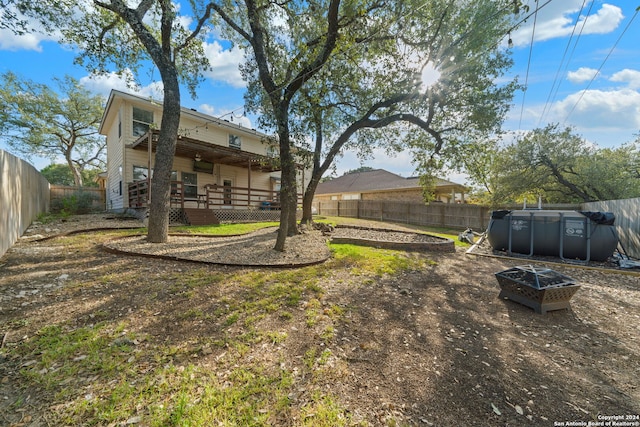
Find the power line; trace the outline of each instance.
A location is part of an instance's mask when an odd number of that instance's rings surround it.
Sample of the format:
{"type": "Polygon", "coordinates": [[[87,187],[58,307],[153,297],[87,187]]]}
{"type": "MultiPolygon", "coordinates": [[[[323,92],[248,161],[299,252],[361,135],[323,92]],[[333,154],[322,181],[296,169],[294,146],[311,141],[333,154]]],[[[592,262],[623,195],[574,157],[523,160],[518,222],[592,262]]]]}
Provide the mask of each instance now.
{"type": "Polygon", "coordinates": [[[591,85],[595,79],[600,73],[604,65],[611,55],[617,46],[619,42],[626,32],[638,14],[640,8],[637,8],[634,14],[614,44],[609,51],[602,63],[585,88],[581,93],[578,99],[572,108],[567,115],[563,122],[564,125],[568,119],[582,99],[584,95],[591,85]]]}
{"type": "MultiPolygon", "coordinates": [[[[524,106],[526,97],[526,93],[528,82],[529,73],[531,62],[532,53],[535,34],[538,12],[539,8],[536,8],[534,16],[534,21],[531,38],[527,67],[525,81],[525,88],[523,94],[519,124],[519,128],[521,127],[524,109],[524,106]]],[[[537,5],[537,0],[536,0],[536,7],[537,5]]]]}
{"type": "MultiPolygon", "coordinates": [[[[539,121],[538,126],[540,126],[548,107],[555,97],[559,89],[561,80],[559,78],[560,73],[576,30],[579,20],[587,0],[583,0],[582,5],[578,14],[569,39],[557,70],[548,96],[539,121]],[[557,91],[554,93],[554,88],[557,91]],[[558,84],[556,89],[556,83],[558,84]]],[[[592,0],[591,5],[584,20],[579,34],[577,38],[570,56],[566,63],[565,72],[572,57],[587,20],[594,2],[592,0]]]]}

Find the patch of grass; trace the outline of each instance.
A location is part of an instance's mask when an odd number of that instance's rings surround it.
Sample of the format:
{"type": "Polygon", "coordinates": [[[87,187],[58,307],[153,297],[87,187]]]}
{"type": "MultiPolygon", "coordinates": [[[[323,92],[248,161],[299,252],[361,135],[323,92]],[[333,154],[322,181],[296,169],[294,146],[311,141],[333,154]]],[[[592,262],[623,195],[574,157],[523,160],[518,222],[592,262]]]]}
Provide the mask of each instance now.
{"type": "MultiPolygon", "coordinates": [[[[75,329],[69,329],[59,325],[53,325],[44,327],[30,340],[15,349],[29,360],[23,367],[21,373],[24,377],[36,382],[47,390],[55,391],[60,382],[77,377],[82,373],[90,372],[94,374],[111,375],[118,371],[127,369],[127,361],[130,356],[131,347],[124,345],[114,345],[121,336],[122,329],[116,328],[112,333],[102,323],[94,326],[75,329]]],[[[122,342],[127,342],[128,340],[121,339],[122,342]]]]}
{"type": "Polygon", "coordinates": [[[421,257],[417,257],[402,251],[385,249],[381,249],[349,244],[331,244],[330,247],[333,253],[333,262],[339,267],[350,268],[351,274],[358,275],[368,275],[381,276],[385,274],[394,274],[406,270],[423,268],[428,261],[421,257]]]}
{"type": "Polygon", "coordinates": [[[345,410],[331,396],[314,393],[310,403],[303,408],[302,413],[302,426],[306,426],[310,427],[315,426],[348,426],[352,425],[350,418],[345,410]]]}
{"type": "Polygon", "coordinates": [[[177,319],[182,321],[197,320],[203,319],[206,317],[204,313],[201,309],[196,308],[192,308],[182,313],[178,314],[177,319]]]}
{"type": "Polygon", "coordinates": [[[320,314],[320,310],[321,304],[319,300],[314,298],[309,301],[307,305],[307,309],[305,310],[306,324],[309,328],[313,327],[317,322],[318,318],[320,314]]]}
{"type": "Polygon", "coordinates": [[[271,343],[275,345],[278,344],[282,343],[287,339],[288,335],[286,332],[278,332],[270,331],[266,333],[267,337],[271,343]]]}
{"type": "Polygon", "coordinates": [[[225,326],[230,326],[236,323],[238,320],[240,316],[241,315],[237,312],[236,312],[229,315],[224,322],[225,326]]]}
{"type": "Polygon", "coordinates": [[[171,232],[210,235],[218,235],[222,236],[227,235],[231,235],[244,234],[264,228],[280,226],[278,222],[259,222],[257,223],[220,224],[218,225],[196,226],[182,226],[172,227],[171,232]]]}
{"type": "Polygon", "coordinates": [[[320,336],[323,341],[327,342],[331,340],[335,337],[336,332],[334,327],[331,325],[327,325],[324,329],[320,336]]]}

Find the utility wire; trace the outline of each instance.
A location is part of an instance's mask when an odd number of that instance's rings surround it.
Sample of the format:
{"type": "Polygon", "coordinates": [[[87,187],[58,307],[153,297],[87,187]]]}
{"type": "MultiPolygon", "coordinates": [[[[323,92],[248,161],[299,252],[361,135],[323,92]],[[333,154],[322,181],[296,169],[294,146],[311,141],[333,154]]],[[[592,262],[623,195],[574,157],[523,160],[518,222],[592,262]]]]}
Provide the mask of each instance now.
{"type": "MultiPolygon", "coordinates": [[[[566,75],[568,71],[569,65],[572,59],[575,52],[580,39],[583,33],[587,21],[589,16],[591,16],[591,12],[595,2],[595,0],[592,0],[589,9],[580,29],[578,36],[575,41],[570,55],[565,65],[562,75],[566,75]]],[[[559,90],[563,80],[560,80],[551,99],[550,104],[554,102],[558,94],[559,90]]]]}
{"type": "MultiPolygon", "coordinates": [[[[525,80],[525,84],[524,88],[521,108],[519,124],[519,130],[521,127],[522,121],[526,96],[530,66],[531,64],[532,53],[535,34],[538,12],[538,8],[536,7],[535,13],[534,18],[534,22],[532,30],[531,40],[529,52],[528,61],[525,80]]],[[[536,0],[536,6],[537,6],[537,0],[536,0]]]]}
{"type": "Polygon", "coordinates": [[[578,99],[572,108],[567,115],[562,125],[564,125],[582,99],[584,95],[591,85],[595,79],[600,73],[604,65],[611,55],[617,46],[619,42],[626,32],[638,14],[640,8],[637,8],[634,14],[614,44],[609,51],[607,55],[594,75],[585,88],[581,93],[578,99]]]}
{"type": "MultiPolygon", "coordinates": [[[[548,107],[552,101],[552,97],[553,95],[555,100],[554,91],[557,83],[559,90],[560,83],[559,76],[570,46],[577,28],[580,16],[582,15],[582,12],[586,3],[586,0],[583,0],[582,5],[578,14],[569,39],[566,46],[562,57],[555,75],[554,80],[538,123],[539,127],[546,113],[548,107]]],[[[584,20],[582,28],[583,29],[590,12],[588,12],[584,20]]],[[[576,40],[576,46],[580,36],[580,34],[576,40]]],[[[567,65],[569,64],[571,57],[567,61],[567,65]]],[[[591,6],[593,6],[593,0],[592,1],[591,6]]],[[[580,33],[581,35],[582,31],[581,29],[580,33]]],[[[575,44],[574,49],[575,51],[575,44]]]]}

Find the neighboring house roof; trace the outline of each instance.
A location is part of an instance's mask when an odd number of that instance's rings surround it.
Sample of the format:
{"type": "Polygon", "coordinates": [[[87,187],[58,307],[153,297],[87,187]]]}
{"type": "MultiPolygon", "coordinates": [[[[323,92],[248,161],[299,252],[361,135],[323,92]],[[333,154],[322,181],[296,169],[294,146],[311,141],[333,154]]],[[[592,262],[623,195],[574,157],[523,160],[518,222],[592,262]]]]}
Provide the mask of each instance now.
{"type": "MultiPolygon", "coordinates": [[[[413,177],[405,178],[382,169],[376,169],[370,171],[353,173],[347,174],[340,177],[319,184],[315,194],[319,195],[326,194],[351,193],[360,193],[406,189],[414,189],[421,188],[418,177],[413,177]]],[[[436,187],[455,187],[464,190],[465,186],[442,179],[438,179],[436,187]]]]}

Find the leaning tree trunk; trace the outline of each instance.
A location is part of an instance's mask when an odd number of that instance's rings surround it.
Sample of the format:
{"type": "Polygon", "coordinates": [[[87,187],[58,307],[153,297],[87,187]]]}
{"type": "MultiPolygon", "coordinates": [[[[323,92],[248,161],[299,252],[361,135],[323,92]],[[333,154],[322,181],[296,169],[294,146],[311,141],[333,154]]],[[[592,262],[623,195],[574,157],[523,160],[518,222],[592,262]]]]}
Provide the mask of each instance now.
{"type": "Polygon", "coordinates": [[[302,215],[301,224],[311,224],[313,212],[312,211],[312,204],[320,177],[313,174],[303,196],[302,215]]]}
{"type": "Polygon", "coordinates": [[[168,239],[171,181],[171,177],[180,119],[180,91],[176,74],[170,73],[170,78],[163,78],[164,88],[163,112],[159,137],[156,149],[155,161],[151,191],[151,202],[149,208],[149,222],[147,240],[152,243],[165,243],[168,239]]]}

